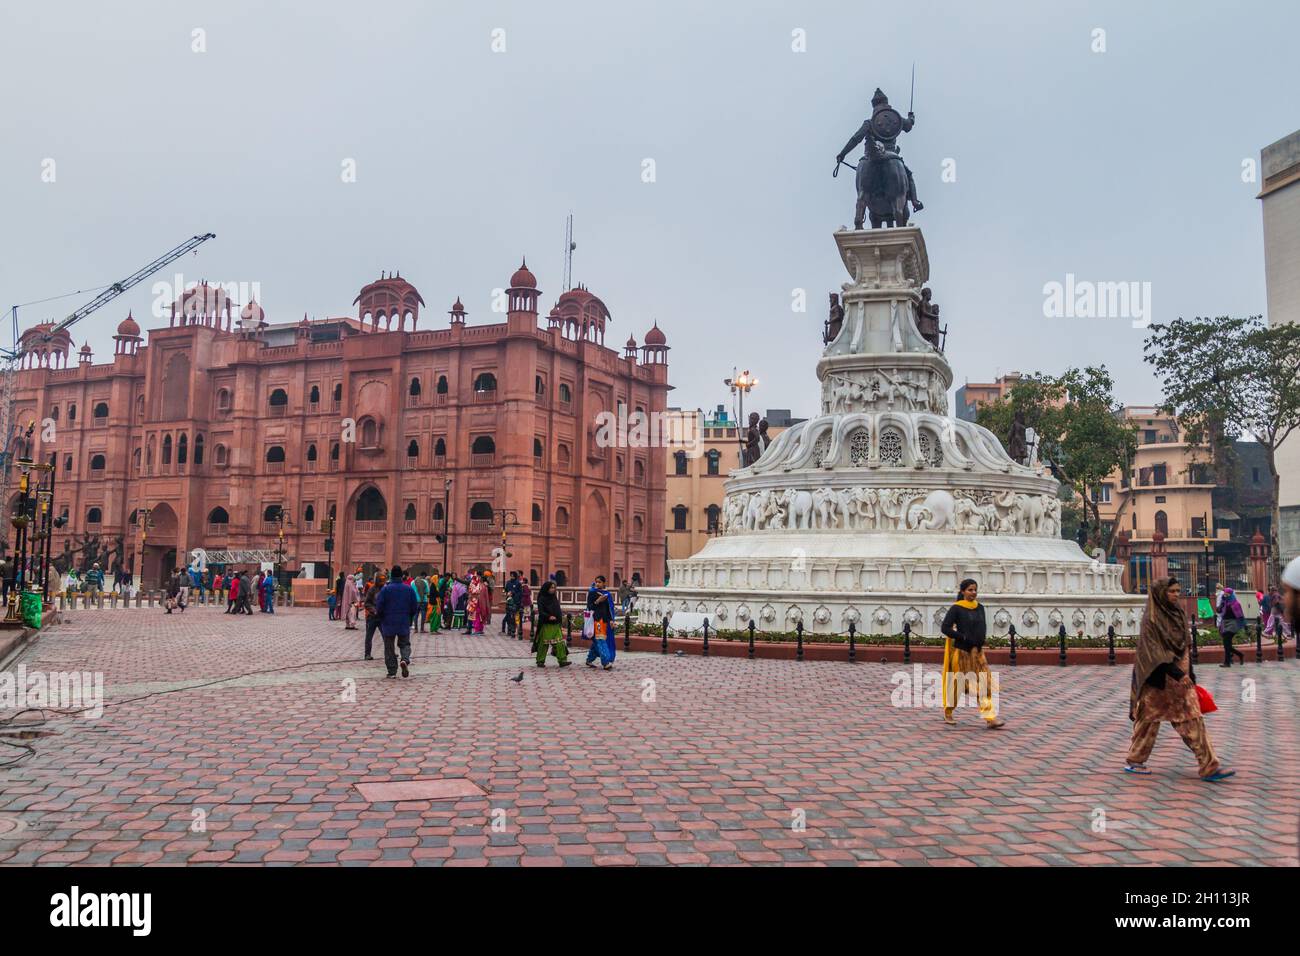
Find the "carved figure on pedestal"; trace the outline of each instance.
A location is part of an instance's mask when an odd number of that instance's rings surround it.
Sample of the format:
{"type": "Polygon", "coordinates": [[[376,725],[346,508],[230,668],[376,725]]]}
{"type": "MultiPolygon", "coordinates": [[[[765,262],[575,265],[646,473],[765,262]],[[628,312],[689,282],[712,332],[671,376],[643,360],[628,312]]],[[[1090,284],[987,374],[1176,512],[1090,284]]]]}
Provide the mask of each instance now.
{"type": "Polygon", "coordinates": [[[845,311],[840,301],[839,295],[835,293],[830,293],[829,314],[824,331],[823,338],[824,345],[828,345],[836,339],[841,332],[845,311]]]}

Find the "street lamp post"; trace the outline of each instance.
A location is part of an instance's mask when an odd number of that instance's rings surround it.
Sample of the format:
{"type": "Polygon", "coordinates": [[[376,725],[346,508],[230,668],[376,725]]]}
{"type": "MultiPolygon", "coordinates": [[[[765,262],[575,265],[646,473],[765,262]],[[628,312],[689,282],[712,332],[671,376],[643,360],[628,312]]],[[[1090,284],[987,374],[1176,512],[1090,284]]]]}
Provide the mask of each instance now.
{"type": "Polygon", "coordinates": [[[1203,541],[1203,555],[1204,567],[1203,574],[1205,595],[1208,602],[1211,597],[1209,569],[1210,571],[1210,549],[1211,541],[1209,536],[1208,513],[1203,514],[1203,530],[1204,534],[1203,541]]]}
{"type": "Polygon", "coordinates": [[[11,518],[15,532],[13,570],[10,581],[8,606],[5,621],[10,622],[21,621],[19,591],[24,581],[22,566],[24,559],[26,528],[28,522],[27,507],[32,461],[23,454],[17,459],[16,463],[20,470],[19,497],[16,508],[11,518]]]}
{"type": "Polygon", "coordinates": [[[724,379],[724,384],[728,386],[733,397],[738,399],[737,430],[740,449],[739,454],[741,468],[746,466],[745,454],[746,440],[745,434],[744,401],[746,395],[758,382],[757,378],[752,375],[748,369],[738,373],[733,369],[733,377],[724,379]]]}
{"type": "Polygon", "coordinates": [[[335,519],[331,516],[327,516],[322,523],[322,529],[325,533],[324,546],[326,556],[327,572],[325,577],[327,594],[333,589],[332,567],[332,554],[335,543],[333,537],[335,519]]]}
{"type": "Polygon", "coordinates": [[[137,523],[140,528],[141,535],[139,553],[139,571],[135,583],[137,588],[142,586],[144,578],[143,572],[144,568],[145,552],[147,544],[147,529],[152,526],[151,519],[152,508],[142,508],[137,510],[137,523]]]}
{"type": "Polygon", "coordinates": [[[445,499],[444,503],[443,556],[442,570],[444,574],[449,572],[448,561],[449,534],[450,518],[450,492],[452,485],[452,478],[448,477],[444,482],[445,499]]]}
{"type": "Polygon", "coordinates": [[[519,525],[517,513],[514,509],[502,508],[493,510],[500,516],[501,526],[501,566],[500,571],[503,581],[507,572],[506,558],[508,557],[507,542],[507,530],[506,519],[510,518],[512,527],[519,525]]]}

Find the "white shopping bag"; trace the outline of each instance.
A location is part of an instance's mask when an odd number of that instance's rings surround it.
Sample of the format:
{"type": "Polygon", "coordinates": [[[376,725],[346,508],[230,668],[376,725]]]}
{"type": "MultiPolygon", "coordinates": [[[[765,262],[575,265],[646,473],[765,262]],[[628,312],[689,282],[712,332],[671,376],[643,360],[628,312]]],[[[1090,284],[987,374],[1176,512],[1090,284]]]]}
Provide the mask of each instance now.
{"type": "Polygon", "coordinates": [[[592,610],[583,610],[583,617],[582,636],[586,639],[592,639],[594,632],[594,620],[592,610]]]}

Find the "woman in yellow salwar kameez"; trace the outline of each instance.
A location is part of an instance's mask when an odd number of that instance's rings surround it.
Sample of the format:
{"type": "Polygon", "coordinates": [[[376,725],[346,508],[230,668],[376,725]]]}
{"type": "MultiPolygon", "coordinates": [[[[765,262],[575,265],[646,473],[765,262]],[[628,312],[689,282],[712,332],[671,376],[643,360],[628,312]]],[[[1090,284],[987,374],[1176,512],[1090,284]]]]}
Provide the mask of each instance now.
{"type": "Polygon", "coordinates": [[[961,689],[978,700],[980,714],[989,729],[997,729],[1006,725],[998,716],[994,692],[994,679],[982,651],[987,629],[984,609],[977,601],[978,585],[974,579],[965,579],[960,583],[958,599],[949,610],[940,627],[945,639],[943,666],[942,698],[945,724],[956,725],[954,712],[961,689]]]}

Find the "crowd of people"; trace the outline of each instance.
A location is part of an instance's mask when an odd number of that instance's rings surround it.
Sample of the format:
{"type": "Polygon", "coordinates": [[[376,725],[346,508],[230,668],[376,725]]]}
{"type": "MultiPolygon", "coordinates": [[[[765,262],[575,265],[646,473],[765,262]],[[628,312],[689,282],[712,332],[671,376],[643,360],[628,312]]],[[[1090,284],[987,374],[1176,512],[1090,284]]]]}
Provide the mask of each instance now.
{"type": "MultiPolygon", "coordinates": [[[[452,630],[467,635],[484,634],[492,623],[495,582],[493,572],[474,568],[461,577],[450,572],[424,572],[395,566],[386,573],[380,571],[368,577],[361,567],[338,575],[328,595],[328,618],[342,623],[347,630],[364,630],[363,660],[373,660],[375,633],[381,637],[388,677],[409,676],[411,634],[452,630]]],[[[519,571],[512,571],[502,587],[504,611],[500,618],[499,632],[512,637],[521,636],[524,620],[531,620],[536,666],[545,668],[547,657],[553,655],[561,669],[569,666],[563,611],[554,577],[543,583],[534,600],[532,587],[519,571]]],[[[582,615],[584,636],[592,640],[586,664],[606,670],[613,669],[616,614],[629,612],[635,601],[635,588],[625,584],[616,596],[607,589],[603,574],[593,580],[582,615]]]]}

